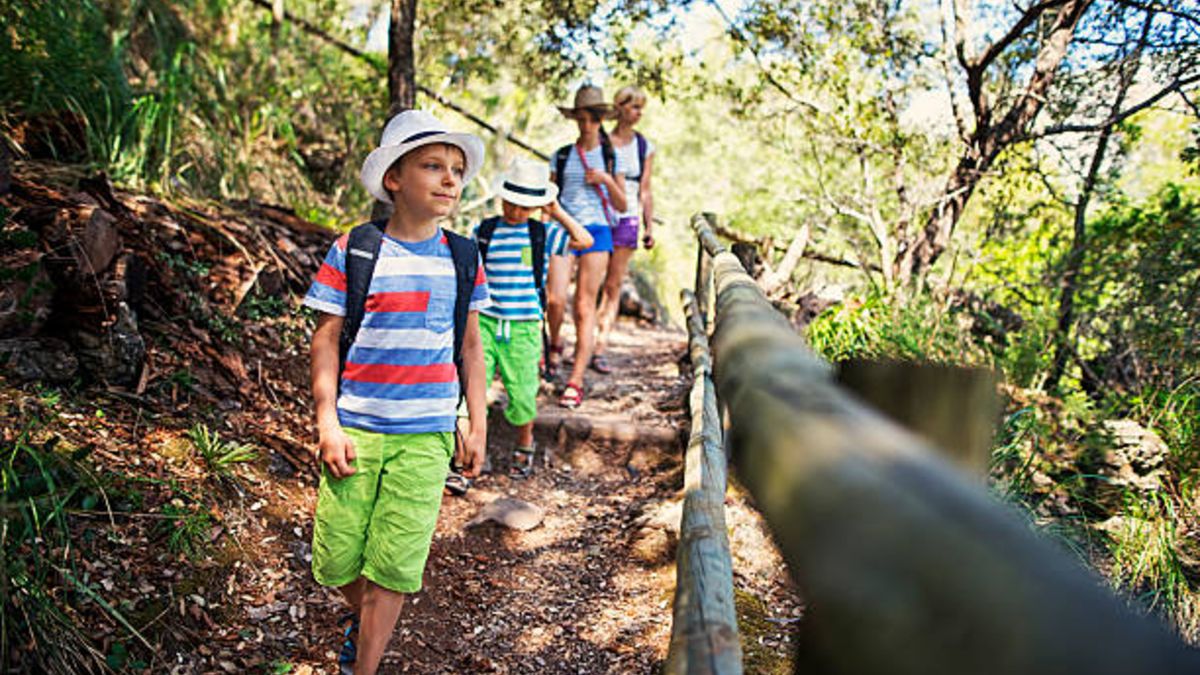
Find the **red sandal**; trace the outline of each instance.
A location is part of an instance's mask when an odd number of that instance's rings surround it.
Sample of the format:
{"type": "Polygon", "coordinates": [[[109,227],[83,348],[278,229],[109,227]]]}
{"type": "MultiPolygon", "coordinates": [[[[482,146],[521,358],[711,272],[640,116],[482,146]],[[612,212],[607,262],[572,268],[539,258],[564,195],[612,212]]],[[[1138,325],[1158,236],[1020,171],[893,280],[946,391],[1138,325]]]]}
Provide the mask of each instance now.
{"type": "Polygon", "coordinates": [[[582,386],[572,383],[568,383],[558,400],[558,404],[562,407],[570,409],[577,408],[582,404],[583,396],[582,386]]]}

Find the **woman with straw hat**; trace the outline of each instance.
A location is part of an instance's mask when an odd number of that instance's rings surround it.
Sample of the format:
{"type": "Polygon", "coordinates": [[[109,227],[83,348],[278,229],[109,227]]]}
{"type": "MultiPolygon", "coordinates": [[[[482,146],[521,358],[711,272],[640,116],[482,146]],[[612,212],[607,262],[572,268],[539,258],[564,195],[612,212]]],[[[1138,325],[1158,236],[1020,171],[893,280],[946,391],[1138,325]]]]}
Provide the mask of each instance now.
{"type": "MultiPolygon", "coordinates": [[[[560,148],[552,159],[553,179],[560,189],[560,202],[569,214],[584,225],[595,241],[590,248],[573,252],[578,261],[574,313],[576,340],[573,367],[559,400],[561,407],[577,408],[583,400],[584,375],[594,350],[597,321],[597,300],[612,250],[612,226],[616,224],[617,215],[627,209],[623,171],[602,124],[603,120],[612,118],[614,110],[599,87],[586,84],[577,89],[572,107],[558,106],[562,115],[575,121],[579,134],[574,143],[560,148]]],[[[546,367],[550,376],[556,371],[563,351],[560,334],[572,264],[568,258],[554,257],[551,261],[547,282],[550,343],[546,367]]]]}

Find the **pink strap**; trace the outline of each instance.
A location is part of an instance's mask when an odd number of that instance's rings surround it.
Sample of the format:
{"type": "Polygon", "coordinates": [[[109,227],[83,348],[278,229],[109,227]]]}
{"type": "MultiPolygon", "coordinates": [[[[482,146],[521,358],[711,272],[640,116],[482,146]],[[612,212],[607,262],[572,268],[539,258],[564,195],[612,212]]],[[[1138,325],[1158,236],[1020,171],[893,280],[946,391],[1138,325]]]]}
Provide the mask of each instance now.
{"type": "MultiPolygon", "coordinates": [[[[592,185],[592,186],[601,200],[604,213],[609,226],[612,227],[614,223],[611,206],[607,197],[599,185],[592,185]]],[[[586,182],[586,173],[590,168],[586,160],[584,153],[577,143],[575,146],[576,152],[585,171],[585,184],[586,182]]]]}

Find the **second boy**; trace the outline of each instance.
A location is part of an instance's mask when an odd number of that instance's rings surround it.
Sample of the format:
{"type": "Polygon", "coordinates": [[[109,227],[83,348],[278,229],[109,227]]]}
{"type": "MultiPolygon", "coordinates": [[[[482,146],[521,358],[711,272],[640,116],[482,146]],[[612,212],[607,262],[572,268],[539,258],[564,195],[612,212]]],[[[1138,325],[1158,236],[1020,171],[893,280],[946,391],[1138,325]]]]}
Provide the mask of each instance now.
{"type": "Polygon", "coordinates": [[[544,164],[518,160],[497,181],[496,190],[502,201],[502,216],[487,219],[474,229],[491,291],[492,305],[480,312],[480,328],[484,351],[486,381],[490,382],[497,367],[508,396],[505,418],[519,433],[513,453],[511,476],[524,477],[531,474],[534,460],[533,423],[536,416],[536,399],[540,382],[538,362],[542,352],[541,322],[545,305],[545,277],[549,255],[565,255],[567,248],[586,249],[593,245],[593,237],[557,203],[558,188],[550,179],[548,167],[544,164]],[[538,209],[565,227],[531,218],[538,209]]]}

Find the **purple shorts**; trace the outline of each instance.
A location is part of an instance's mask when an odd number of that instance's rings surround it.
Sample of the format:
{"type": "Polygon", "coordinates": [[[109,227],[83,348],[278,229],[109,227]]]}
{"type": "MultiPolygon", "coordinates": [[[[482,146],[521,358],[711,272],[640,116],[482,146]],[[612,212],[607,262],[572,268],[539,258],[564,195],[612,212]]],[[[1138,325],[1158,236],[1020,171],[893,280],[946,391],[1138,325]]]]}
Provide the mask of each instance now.
{"type": "Polygon", "coordinates": [[[639,218],[635,216],[619,217],[618,223],[612,230],[612,241],[614,247],[638,249],[638,241],[639,218]]]}

